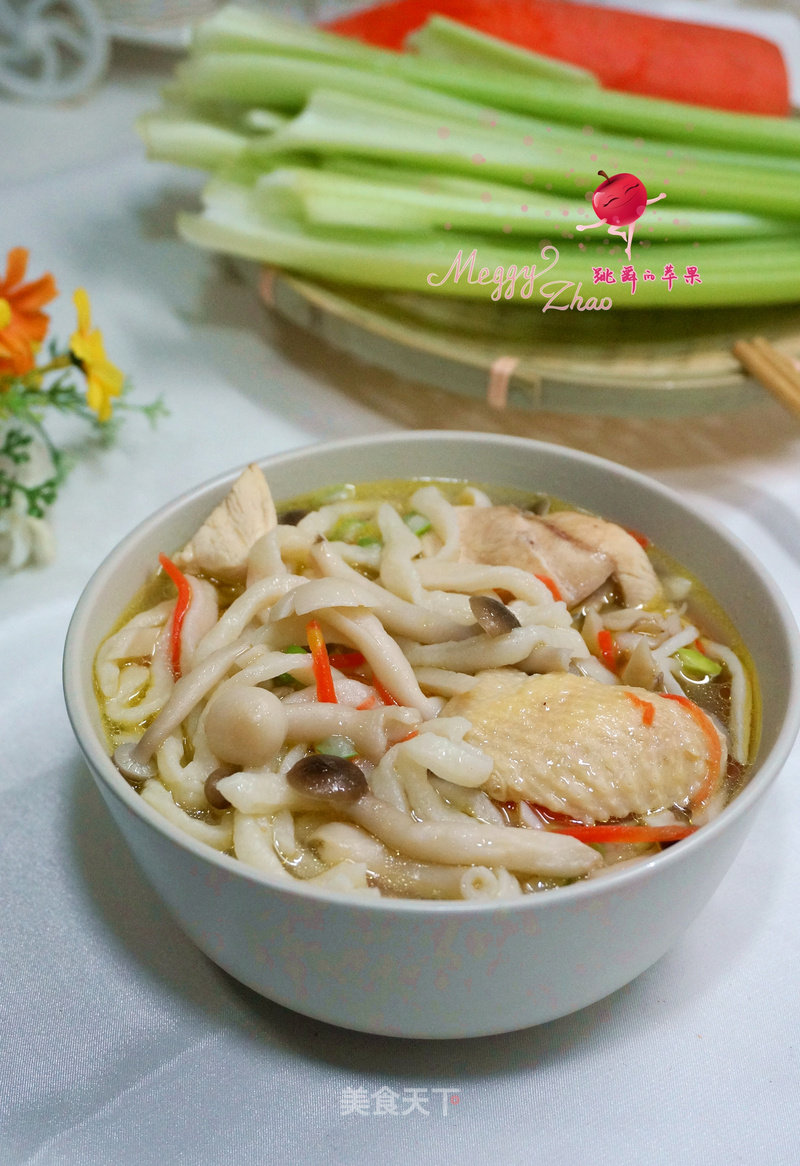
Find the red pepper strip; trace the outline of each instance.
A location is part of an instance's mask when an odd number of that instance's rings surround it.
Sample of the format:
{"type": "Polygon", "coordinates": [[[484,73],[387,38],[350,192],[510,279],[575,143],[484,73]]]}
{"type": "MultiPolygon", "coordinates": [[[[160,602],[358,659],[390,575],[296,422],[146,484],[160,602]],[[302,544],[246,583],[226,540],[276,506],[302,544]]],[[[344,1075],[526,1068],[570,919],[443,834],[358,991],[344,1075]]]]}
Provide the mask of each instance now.
{"type": "MultiPolygon", "coordinates": [[[[582,823],[564,814],[534,802],[528,801],[528,806],[549,825],[550,824],[567,826],[574,825],[581,825],[582,823]]],[[[516,802],[506,802],[504,803],[499,803],[501,807],[509,807],[516,808],[516,802]]]]}
{"type": "Polygon", "coordinates": [[[563,597],[556,583],[551,577],[539,574],[534,576],[547,587],[556,601],[561,601],[563,597]]]}
{"type": "Polygon", "coordinates": [[[597,639],[598,645],[603,662],[611,671],[615,671],[618,663],[616,648],[609,629],[601,629],[597,634],[597,639]]]}
{"type": "Polygon", "coordinates": [[[321,627],[317,620],[312,620],[306,626],[306,632],[312,659],[312,671],[316,682],[317,700],[321,703],[338,703],[331,671],[330,660],[321,627]]]}
{"type": "Polygon", "coordinates": [[[405,736],[392,743],[396,744],[410,740],[418,736],[418,732],[419,731],[415,730],[410,732],[405,736]]]}
{"type": "Polygon", "coordinates": [[[374,677],[372,683],[378,693],[384,705],[398,705],[400,704],[384,686],[374,677]]]}
{"type": "Polygon", "coordinates": [[[360,704],[356,706],[357,710],[361,711],[369,709],[375,706],[376,702],[376,698],[374,695],[370,695],[360,704]]]}
{"type": "Polygon", "coordinates": [[[676,694],[662,693],[662,698],[674,700],[684,706],[702,730],[708,743],[708,758],[706,775],[702,784],[691,800],[694,807],[698,807],[704,805],[710,797],[719,781],[722,756],[722,749],[719,735],[712,721],[699,707],[686,696],[676,694]]]}
{"type": "Polygon", "coordinates": [[[353,670],[363,666],[365,662],[365,658],[361,652],[355,651],[350,652],[332,653],[329,657],[331,666],[342,671],[353,670]]]}
{"type": "Polygon", "coordinates": [[[680,824],[660,826],[650,826],[636,823],[610,822],[588,825],[536,803],[528,802],[529,806],[547,823],[547,828],[553,832],[568,834],[588,843],[597,842],[661,842],[674,841],[684,837],[693,832],[697,827],[680,824]]]}
{"type": "Polygon", "coordinates": [[[651,826],[636,824],[614,823],[601,823],[594,825],[579,824],[566,826],[556,825],[547,828],[552,832],[569,835],[588,844],[599,843],[656,843],[677,841],[693,833],[698,828],[690,825],[679,825],[651,826]]]}
{"type": "Polygon", "coordinates": [[[183,623],[191,601],[192,595],[191,586],[188,579],[167,556],[162,553],[159,556],[160,565],[176,586],[178,594],[174,611],[171,633],[170,649],[171,665],[174,678],[179,679],[181,675],[181,635],[183,623]]]}
{"type": "Polygon", "coordinates": [[[651,545],[651,540],[644,534],[634,528],[628,527],[624,528],[629,535],[634,538],[637,543],[643,548],[646,549],[651,545]]]}
{"type": "Polygon", "coordinates": [[[652,703],[641,698],[633,692],[625,691],[625,695],[638,707],[642,709],[642,721],[645,726],[649,726],[653,723],[655,712],[655,707],[652,703]]]}

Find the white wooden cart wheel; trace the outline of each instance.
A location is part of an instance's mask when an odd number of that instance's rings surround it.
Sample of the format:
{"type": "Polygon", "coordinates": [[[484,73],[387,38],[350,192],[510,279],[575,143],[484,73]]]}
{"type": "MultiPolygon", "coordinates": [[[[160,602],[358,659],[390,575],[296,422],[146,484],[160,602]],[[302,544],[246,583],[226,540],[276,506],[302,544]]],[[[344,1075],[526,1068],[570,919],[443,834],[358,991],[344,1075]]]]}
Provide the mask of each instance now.
{"type": "Polygon", "coordinates": [[[102,76],[108,62],[109,48],[106,26],[93,0],[0,0],[0,89],[16,96],[32,100],[51,101],[73,97],[85,91],[102,76]]]}

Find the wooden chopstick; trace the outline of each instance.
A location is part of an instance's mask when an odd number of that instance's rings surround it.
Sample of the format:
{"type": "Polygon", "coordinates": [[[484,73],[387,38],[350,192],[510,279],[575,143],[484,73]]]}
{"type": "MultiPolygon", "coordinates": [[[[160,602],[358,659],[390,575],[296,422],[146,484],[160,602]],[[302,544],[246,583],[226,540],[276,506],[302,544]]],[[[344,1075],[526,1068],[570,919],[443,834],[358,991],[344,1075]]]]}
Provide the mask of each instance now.
{"type": "Polygon", "coordinates": [[[733,352],[744,368],[768,390],[790,411],[796,416],[800,418],[800,370],[789,357],[776,349],[763,337],[756,337],[750,341],[740,340],[733,345],[733,352]]]}

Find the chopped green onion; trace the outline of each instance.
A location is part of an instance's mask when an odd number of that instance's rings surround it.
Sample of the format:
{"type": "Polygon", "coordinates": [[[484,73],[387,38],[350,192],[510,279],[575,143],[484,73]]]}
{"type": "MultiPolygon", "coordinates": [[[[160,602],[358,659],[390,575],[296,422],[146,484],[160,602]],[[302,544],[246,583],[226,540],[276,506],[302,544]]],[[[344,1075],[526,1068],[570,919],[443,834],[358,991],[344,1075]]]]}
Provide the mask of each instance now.
{"type": "Polygon", "coordinates": [[[432,525],[429,519],[423,515],[416,512],[412,512],[404,516],[404,522],[415,534],[420,535],[430,530],[432,525]]]}
{"type": "MultiPolygon", "coordinates": [[[[303,683],[290,673],[282,673],[274,678],[274,683],[281,685],[291,685],[299,687],[304,687],[303,683]]],[[[284,653],[291,654],[309,655],[308,649],[304,646],[295,644],[286,647],[282,650],[284,653]]],[[[311,662],[309,657],[309,666],[311,662]]]]}
{"type": "Polygon", "coordinates": [[[352,541],[354,536],[364,525],[363,519],[357,516],[349,515],[345,515],[337,522],[329,532],[328,537],[331,541],[352,541]]]}
{"type": "Polygon", "coordinates": [[[344,515],[330,530],[327,537],[332,541],[340,541],[360,545],[371,545],[380,541],[375,532],[375,524],[371,517],[365,518],[358,515],[344,515]]]}
{"type": "Polygon", "coordinates": [[[314,495],[314,499],[310,507],[314,509],[342,501],[346,501],[354,497],[355,493],[355,488],[354,484],[345,483],[332,486],[321,491],[314,495]]]}
{"type": "Polygon", "coordinates": [[[679,660],[683,669],[688,672],[712,678],[720,674],[722,670],[722,664],[712,659],[694,647],[684,647],[676,651],[675,655],[679,660]]]}
{"type": "Polygon", "coordinates": [[[342,735],[332,735],[314,745],[316,753],[336,756],[342,758],[350,758],[358,756],[358,752],[352,740],[346,736],[342,735]]]}

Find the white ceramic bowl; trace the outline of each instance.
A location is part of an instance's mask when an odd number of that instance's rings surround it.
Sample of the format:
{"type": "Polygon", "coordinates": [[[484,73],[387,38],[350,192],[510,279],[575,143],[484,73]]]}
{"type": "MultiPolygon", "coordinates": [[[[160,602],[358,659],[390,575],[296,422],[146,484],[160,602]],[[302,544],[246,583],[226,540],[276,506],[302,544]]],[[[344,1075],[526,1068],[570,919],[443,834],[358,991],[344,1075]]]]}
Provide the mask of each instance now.
{"type": "Polygon", "coordinates": [[[798,637],[793,619],[775,586],[739,541],[689,508],[676,494],[629,470],[582,453],[514,437],[437,431],[400,433],[310,447],[266,460],[262,465],[278,501],[337,482],[428,476],[461,478],[549,492],[631,527],[641,529],[703,580],[731,616],[753,654],[763,697],[761,743],[750,784],[716,820],[655,858],[600,878],[497,905],[403,900],[363,901],[271,879],[194,841],[155,813],[122,778],[108,756],[93,688],[92,661],[99,644],[152,569],[157,552],[181,545],[228,490],[238,470],[190,491],[135,529],[109,556],[90,581],[76,609],[66,641],[64,678],[67,707],[74,731],[105,802],[145,874],[185,932],[217,964],[261,994],[309,1016],[354,1029],[408,1037],[466,1037],[519,1029],[570,1013],[621,987],[658,960],[705,905],[733,860],[753,820],[754,811],[785,760],[798,730],[798,637]]]}

